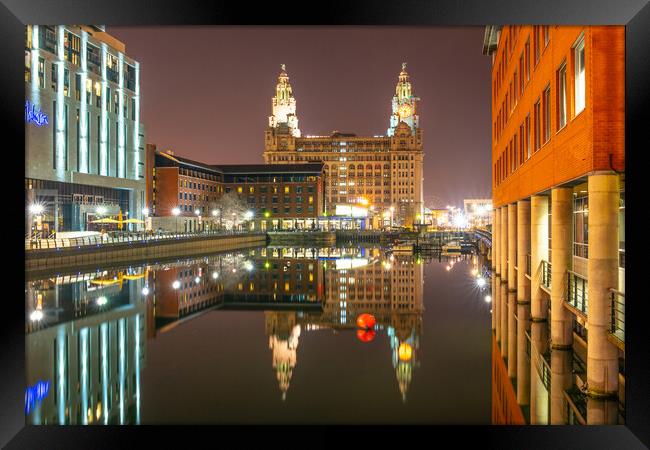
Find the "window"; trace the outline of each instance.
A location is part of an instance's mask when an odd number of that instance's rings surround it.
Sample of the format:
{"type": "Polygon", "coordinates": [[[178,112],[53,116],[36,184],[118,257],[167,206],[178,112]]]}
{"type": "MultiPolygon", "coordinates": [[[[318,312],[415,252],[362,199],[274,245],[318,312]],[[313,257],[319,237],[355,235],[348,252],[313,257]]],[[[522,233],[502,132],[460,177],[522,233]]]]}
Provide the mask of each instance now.
{"type": "Polygon", "coordinates": [[[81,75],[79,74],[75,74],[75,98],[78,102],[80,100],[81,84],[81,75]]]}
{"type": "Polygon", "coordinates": [[[574,249],[573,254],[576,256],[586,258],[588,257],[588,197],[586,196],[574,198],[574,249]]]}
{"type": "Polygon", "coordinates": [[[97,74],[101,74],[101,63],[100,52],[99,48],[89,43],[87,45],[86,56],[88,65],[88,69],[97,74]]]}
{"type": "Polygon", "coordinates": [[[559,70],[557,75],[558,91],[558,130],[563,128],[566,124],[566,65],[567,64],[563,63],[559,70]]]}
{"type": "Polygon", "coordinates": [[[526,81],[527,83],[530,79],[530,40],[528,39],[525,44],[525,65],[526,81]]]}
{"type": "Polygon", "coordinates": [[[541,131],[540,122],[541,121],[540,100],[537,100],[534,106],[534,141],[535,139],[534,149],[535,151],[539,150],[540,146],[541,131]]]}
{"type": "Polygon", "coordinates": [[[523,164],[526,158],[525,157],[525,124],[522,122],[519,129],[519,158],[520,164],[523,164]]]}
{"type": "Polygon", "coordinates": [[[45,87],[45,62],[44,58],[39,57],[38,70],[38,81],[40,89],[45,87]]]}
{"type": "Polygon", "coordinates": [[[542,27],[544,42],[544,46],[545,48],[548,44],[550,39],[550,33],[549,26],[544,26],[542,27]]]}
{"type": "Polygon", "coordinates": [[[579,41],[574,48],[575,78],[575,114],[576,116],[584,109],[585,105],[586,88],[585,83],[585,46],[584,37],[581,37],[579,41]]]}
{"type": "Polygon", "coordinates": [[[64,68],[64,96],[69,96],[70,94],[70,76],[68,68],[64,68]]]}
{"type": "Polygon", "coordinates": [[[31,55],[30,51],[25,51],[25,73],[24,71],[25,78],[25,82],[30,84],[31,80],[31,55]]]}
{"type": "Polygon", "coordinates": [[[114,83],[118,83],[118,58],[110,53],[106,53],[106,73],[107,79],[114,82],[114,83]]]}
{"type": "Polygon", "coordinates": [[[79,37],[67,31],[64,35],[64,59],[76,65],[79,65],[80,47],[81,49],[80,41],[79,37]]]}
{"type": "Polygon", "coordinates": [[[57,87],[58,78],[58,74],[57,65],[54,63],[52,63],[51,68],[51,87],[53,91],[56,91],[57,87]]]}
{"type": "Polygon", "coordinates": [[[543,98],[544,106],[543,104],[544,114],[544,144],[550,140],[551,128],[551,115],[550,110],[551,112],[550,97],[550,85],[548,85],[544,91],[543,98]]]}
{"type": "Polygon", "coordinates": [[[535,54],[535,66],[539,62],[540,54],[539,30],[539,26],[533,26],[533,43],[535,54]]]}

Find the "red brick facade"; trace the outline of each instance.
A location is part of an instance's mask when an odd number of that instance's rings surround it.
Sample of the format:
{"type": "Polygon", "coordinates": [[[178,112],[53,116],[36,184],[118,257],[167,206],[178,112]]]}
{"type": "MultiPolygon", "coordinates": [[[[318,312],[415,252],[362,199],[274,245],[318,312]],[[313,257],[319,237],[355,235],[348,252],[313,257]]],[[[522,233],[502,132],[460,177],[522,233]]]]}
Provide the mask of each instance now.
{"type": "Polygon", "coordinates": [[[625,52],[625,32],[623,26],[505,26],[501,30],[496,51],[493,56],[492,89],[492,181],[494,206],[499,207],[596,171],[624,170],[625,158],[624,126],[625,52]],[[585,109],[576,114],[575,82],[576,53],[573,47],[584,37],[585,83],[585,109]],[[566,126],[560,127],[560,108],[559,69],[566,63],[566,126]],[[539,148],[536,148],[536,102],[539,101],[539,148]],[[545,132],[546,117],[550,117],[550,132],[547,141],[545,132]],[[548,114],[544,94],[546,87],[550,87],[548,114]],[[531,149],[528,157],[528,141],[531,149]],[[526,133],[527,117],[529,129],[526,133]]]}

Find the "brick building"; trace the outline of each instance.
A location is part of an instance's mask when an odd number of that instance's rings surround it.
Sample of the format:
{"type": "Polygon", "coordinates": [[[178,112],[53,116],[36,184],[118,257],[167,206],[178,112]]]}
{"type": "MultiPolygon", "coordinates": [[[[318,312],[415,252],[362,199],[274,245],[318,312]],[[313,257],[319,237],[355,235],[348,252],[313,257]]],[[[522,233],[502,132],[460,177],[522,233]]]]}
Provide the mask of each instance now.
{"type": "Polygon", "coordinates": [[[625,143],[624,139],[625,29],[617,26],[487,26],[483,51],[492,57],[492,101],[493,273],[493,331],[510,378],[516,379],[517,402],[529,415],[530,423],[567,423],[612,424],[624,422],[624,303],[624,187],[625,143]]]}
{"type": "Polygon", "coordinates": [[[295,229],[312,229],[318,227],[318,217],[324,210],[323,181],[323,163],[275,165],[256,164],[248,165],[209,165],[175,155],[171,152],[158,152],[154,144],[147,144],[147,203],[151,208],[153,227],[176,231],[191,231],[238,227],[243,226],[252,230],[295,229]],[[231,193],[237,197],[239,203],[228,208],[224,203],[224,197],[231,193]]]}

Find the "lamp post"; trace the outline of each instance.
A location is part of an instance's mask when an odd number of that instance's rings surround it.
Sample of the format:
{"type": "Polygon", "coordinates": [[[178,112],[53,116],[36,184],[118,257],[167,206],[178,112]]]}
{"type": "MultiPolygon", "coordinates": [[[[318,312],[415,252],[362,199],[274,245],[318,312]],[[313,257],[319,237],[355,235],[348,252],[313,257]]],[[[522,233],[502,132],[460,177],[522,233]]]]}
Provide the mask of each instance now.
{"type": "Polygon", "coordinates": [[[176,218],[176,233],[178,233],[178,217],[180,213],[180,209],[177,207],[176,207],[172,209],[172,213],[176,218]]]}
{"type": "Polygon", "coordinates": [[[201,226],[201,213],[200,209],[196,209],[194,212],[195,214],[198,218],[198,223],[199,229],[201,226]]]}
{"type": "Polygon", "coordinates": [[[142,210],[142,212],[145,223],[144,227],[146,232],[148,226],[148,217],[150,212],[149,208],[145,207],[142,210]]]}
{"type": "Polygon", "coordinates": [[[31,216],[29,221],[30,231],[30,240],[34,235],[33,231],[35,227],[37,231],[42,220],[41,216],[44,211],[43,205],[34,203],[28,207],[28,211],[32,217],[31,216]],[[36,225],[34,228],[33,222],[36,221],[36,225]]]}

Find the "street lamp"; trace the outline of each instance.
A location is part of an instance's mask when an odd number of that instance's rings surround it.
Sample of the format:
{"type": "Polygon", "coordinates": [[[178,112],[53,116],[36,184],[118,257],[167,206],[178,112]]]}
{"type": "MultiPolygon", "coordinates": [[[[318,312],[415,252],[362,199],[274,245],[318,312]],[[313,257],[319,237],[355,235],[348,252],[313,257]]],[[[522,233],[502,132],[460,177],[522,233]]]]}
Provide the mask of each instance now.
{"type": "Polygon", "coordinates": [[[178,217],[180,213],[180,209],[177,207],[176,207],[172,209],[172,213],[176,218],[176,231],[178,234],[178,217]]]}
{"type": "Polygon", "coordinates": [[[194,213],[198,218],[198,223],[200,229],[201,223],[201,213],[200,209],[195,209],[194,213]]]}
{"type": "Polygon", "coordinates": [[[33,221],[36,221],[36,230],[40,229],[42,217],[41,216],[43,213],[45,208],[42,204],[34,203],[29,205],[28,210],[29,213],[35,217],[29,221],[30,233],[30,239],[33,235],[32,231],[34,230],[33,221]]]}

